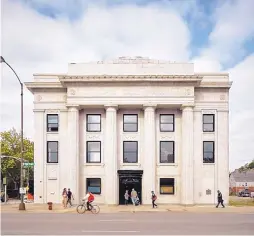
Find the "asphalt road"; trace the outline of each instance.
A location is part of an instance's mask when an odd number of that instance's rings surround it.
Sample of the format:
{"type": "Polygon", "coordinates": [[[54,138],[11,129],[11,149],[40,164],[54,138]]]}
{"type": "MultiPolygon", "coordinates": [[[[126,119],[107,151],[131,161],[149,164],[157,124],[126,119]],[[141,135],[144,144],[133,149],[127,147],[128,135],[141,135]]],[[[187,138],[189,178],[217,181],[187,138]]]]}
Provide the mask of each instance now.
{"type": "Polygon", "coordinates": [[[254,214],[250,213],[249,214],[215,213],[196,213],[180,212],[152,213],[135,213],[103,214],[93,215],[89,212],[82,215],[74,214],[67,214],[43,213],[39,214],[25,213],[2,213],[1,225],[2,235],[77,235],[188,235],[192,234],[219,235],[254,235],[254,214]]]}

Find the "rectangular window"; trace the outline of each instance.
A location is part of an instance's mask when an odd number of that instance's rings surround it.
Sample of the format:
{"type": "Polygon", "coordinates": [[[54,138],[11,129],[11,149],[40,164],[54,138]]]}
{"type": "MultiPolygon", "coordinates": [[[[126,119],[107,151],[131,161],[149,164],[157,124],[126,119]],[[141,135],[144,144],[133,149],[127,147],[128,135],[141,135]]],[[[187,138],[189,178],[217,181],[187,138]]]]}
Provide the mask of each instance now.
{"type": "Polygon", "coordinates": [[[214,141],[204,141],[203,144],[203,163],[213,163],[215,162],[214,157],[214,141]]]}
{"type": "Polygon", "coordinates": [[[130,114],[124,114],[123,117],[123,131],[126,132],[137,132],[138,130],[138,115],[136,114],[128,115],[130,114]]]}
{"type": "Polygon", "coordinates": [[[47,114],[47,132],[58,132],[59,123],[58,118],[58,114],[47,114]]]}
{"type": "Polygon", "coordinates": [[[175,192],[175,179],[173,178],[160,178],[160,194],[172,194],[172,196],[175,192]]]}
{"type": "Polygon", "coordinates": [[[58,163],[58,141],[47,141],[47,163],[58,163]]]}
{"type": "Polygon", "coordinates": [[[87,146],[86,144],[87,151],[86,156],[87,154],[86,160],[87,158],[87,163],[101,163],[101,142],[99,141],[87,141],[87,146]]]}
{"type": "Polygon", "coordinates": [[[124,141],[123,144],[123,163],[137,163],[138,161],[138,142],[136,141],[124,141]]]}
{"type": "Polygon", "coordinates": [[[161,114],[160,117],[160,132],[174,132],[174,115],[172,114],[161,114]]]}
{"type": "Polygon", "coordinates": [[[203,114],[203,132],[214,132],[215,130],[215,115],[213,114],[203,114]]]}
{"type": "Polygon", "coordinates": [[[160,141],[160,163],[173,163],[175,162],[174,145],[174,141],[160,141]]]}
{"type": "Polygon", "coordinates": [[[87,191],[92,193],[95,194],[101,194],[101,179],[99,178],[87,178],[86,181],[87,191]]]}
{"type": "Polygon", "coordinates": [[[86,129],[87,127],[87,132],[101,132],[101,115],[99,114],[97,115],[87,114],[86,125],[87,123],[86,129]]]}

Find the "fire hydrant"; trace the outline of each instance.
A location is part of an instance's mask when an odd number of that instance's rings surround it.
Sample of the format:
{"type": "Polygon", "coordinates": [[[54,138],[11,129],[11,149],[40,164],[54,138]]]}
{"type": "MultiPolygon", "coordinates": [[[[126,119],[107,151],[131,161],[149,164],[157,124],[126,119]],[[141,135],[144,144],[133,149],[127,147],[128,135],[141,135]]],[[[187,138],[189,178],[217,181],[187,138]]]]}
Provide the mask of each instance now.
{"type": "Polygon", "coordinates": [[[52,210],[52,207],[53,203],[51,202],[46,203],[48,204],[48,210],[52,210]]]}

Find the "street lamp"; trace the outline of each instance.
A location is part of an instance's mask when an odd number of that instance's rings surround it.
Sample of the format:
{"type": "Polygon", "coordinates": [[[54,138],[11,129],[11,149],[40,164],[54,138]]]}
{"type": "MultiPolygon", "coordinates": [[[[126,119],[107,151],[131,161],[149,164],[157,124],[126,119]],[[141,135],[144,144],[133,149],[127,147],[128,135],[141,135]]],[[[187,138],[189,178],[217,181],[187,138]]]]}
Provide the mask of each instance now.
{"type": "MultiPolygon", "coordinates": [[[[23,146],[23,84],[14,70],[5,60],[1,55],[0,63],[4,63],[13,71],[17,78],[20,84],[21,88],[21,165],[20,182],[20,188],[23,188],[24,183],[23,174],[23,154],[24,150],[23,146]]],[[[25,210],[24,195],[25,194],[21,193],[21,203],[19,205],[19,210],[25,210]]]]}

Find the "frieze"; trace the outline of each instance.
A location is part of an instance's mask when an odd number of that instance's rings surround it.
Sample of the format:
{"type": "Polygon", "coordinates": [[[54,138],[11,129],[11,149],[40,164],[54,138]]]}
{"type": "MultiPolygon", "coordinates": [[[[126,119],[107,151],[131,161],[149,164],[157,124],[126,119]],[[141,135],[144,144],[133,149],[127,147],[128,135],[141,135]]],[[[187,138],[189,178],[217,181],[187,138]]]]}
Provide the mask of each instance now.
{"type": "Polygon", "coordinates": [[[86,87],[81,88],[77,88],[76,92],[70,90],[69,94],[73,95],[85,97],[94,97],[96,93],[96,97],[100,97],[105,96],[109,97],[113,96],[122,97],[144,97],[148,96],[151,97],[155,97],[160,96],[158,97],[180,96],[187,96],[194,95],[194,89],[192,88],[180,87],[161,87],[155,88],[151,86],[149,87],[140,86],[136,86],[132,89],[128,89],[128,87],[105,87],[102,89],[103,88],[95,86],[97,87],[91,87],[88,89],[84,88],[86,87]]]}

